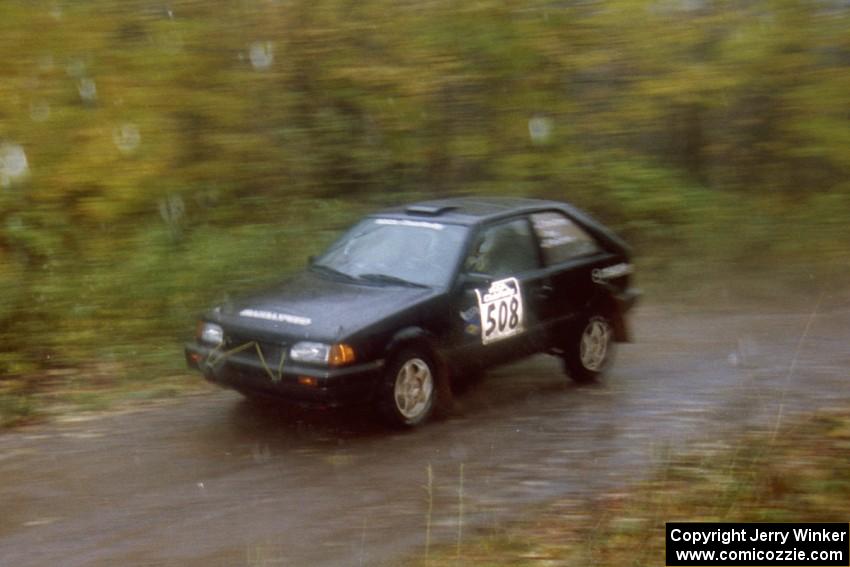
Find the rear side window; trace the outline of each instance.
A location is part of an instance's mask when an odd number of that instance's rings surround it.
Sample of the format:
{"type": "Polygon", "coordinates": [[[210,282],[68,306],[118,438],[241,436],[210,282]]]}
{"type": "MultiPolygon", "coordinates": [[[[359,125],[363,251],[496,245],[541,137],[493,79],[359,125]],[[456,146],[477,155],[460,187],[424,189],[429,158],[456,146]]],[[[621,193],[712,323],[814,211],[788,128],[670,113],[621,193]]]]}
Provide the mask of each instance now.
{"type": "Polygon", "coordinates": [[[465,271],[485,274],[496,277],[508,276],[539,268],[538,252],[527,220],[523,218],[505,222],[485,228],[478,236],[465,262],[465,271]]]}
{"type": "Polygon", "coordinates": [[[557,212],[544,212],[531,215],[533,227],[539,239],[544,261],[547,266],[564,262],[571,259],[592,254],[599,251],[600,247],[596,242],[587,232],[566,216],[557,212]]]}

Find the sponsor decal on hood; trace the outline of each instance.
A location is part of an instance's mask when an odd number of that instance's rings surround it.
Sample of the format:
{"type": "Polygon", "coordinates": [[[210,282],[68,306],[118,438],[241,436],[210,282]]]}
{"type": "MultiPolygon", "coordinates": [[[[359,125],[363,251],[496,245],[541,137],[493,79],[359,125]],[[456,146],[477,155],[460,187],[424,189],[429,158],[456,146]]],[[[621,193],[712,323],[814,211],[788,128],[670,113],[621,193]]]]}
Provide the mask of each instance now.
{"type": "Polygon", "coordinates": [[[313,321],[307,317],[300,316],[284,313],[264,310],[248,309],[244,309],[239,312],[239,316],[267,320],[278,322],[283,322],[301,326],[309,326],[313,321]]]}

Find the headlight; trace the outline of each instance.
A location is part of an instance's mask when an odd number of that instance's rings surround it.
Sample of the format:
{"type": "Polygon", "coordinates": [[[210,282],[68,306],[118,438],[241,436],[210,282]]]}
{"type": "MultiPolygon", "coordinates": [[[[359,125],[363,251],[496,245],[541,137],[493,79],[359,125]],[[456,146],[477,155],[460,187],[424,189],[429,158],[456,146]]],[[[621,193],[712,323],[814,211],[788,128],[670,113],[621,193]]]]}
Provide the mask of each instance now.
{"type": "Polygon", "coordinates": [[[328,363],[331,346],[327,344],[314,342],[298,342],[291,347],[290,352],[290,358],[296,361],[320,363],[328,363]]]}
{"type": "Polygon", "coordinates": [[[222,327],[216,324],[205,322],[199,322],[197,336],[201,342],[219,345],[223,342],[223,331],[222,327]]]}
{"type": "Polygon", "coordinates": [[[335,344],[331,345],[323,343],[303,341],[293,345],[290,350],[290,358],[295,361],[325,364],[332,366],[339,366],[355,361],[354,349],[350,346],[345,344],[335,344]]]}

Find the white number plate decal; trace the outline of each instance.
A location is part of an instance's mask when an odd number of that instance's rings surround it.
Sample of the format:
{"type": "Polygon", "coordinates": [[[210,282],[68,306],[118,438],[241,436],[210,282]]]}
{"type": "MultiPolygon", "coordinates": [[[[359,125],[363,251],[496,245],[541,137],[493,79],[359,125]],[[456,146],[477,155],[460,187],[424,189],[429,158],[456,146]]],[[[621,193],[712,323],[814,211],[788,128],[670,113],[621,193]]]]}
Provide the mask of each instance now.
{"type": "Polygon", "coordinates": [[[521,289],[518,280],[514,278],[506,278],[492,283],[487,291],[475,290],[477,295],[481,322],[481,335],[483,344],[487,344],[508,338],[524,331],[524,313],[521,289]]]}

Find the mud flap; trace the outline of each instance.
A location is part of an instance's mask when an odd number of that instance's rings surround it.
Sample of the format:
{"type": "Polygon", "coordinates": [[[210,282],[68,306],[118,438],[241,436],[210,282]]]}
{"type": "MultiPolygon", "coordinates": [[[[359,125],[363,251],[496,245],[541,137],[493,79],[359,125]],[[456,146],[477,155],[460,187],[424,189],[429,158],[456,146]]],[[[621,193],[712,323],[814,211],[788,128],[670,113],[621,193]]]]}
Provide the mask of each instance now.
{"type": "Polygon", "coordinates": [[[615,304],[610,315],[614,332],[614,337],[617,342],[632,342],[632,337],[626,321],[625,314],[631,310],[641,295],[641,291],[633,287],[621,292],[612,294],[615,304]]]}
{"type": "Polygon", "coordinates": [[[454,398],[451,387],[452,371],[442,355],[435,349],[431,349],[432,354],[434,361],[437,366],[436,387],[436,396],[434,410],[434,416],[441,418],[445,417],[450,414],[454,407],[454,398]]]}

